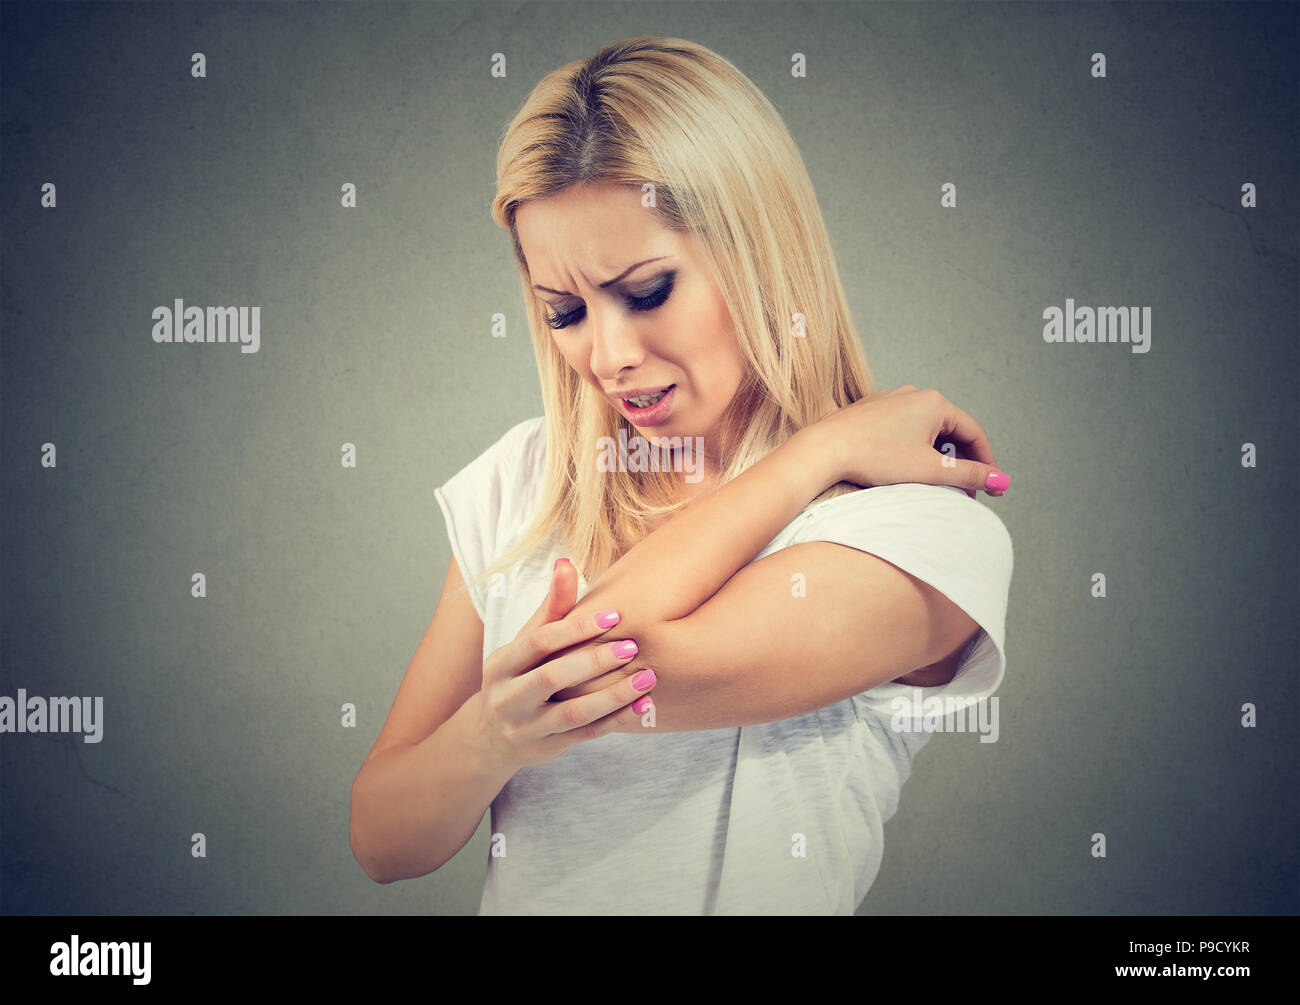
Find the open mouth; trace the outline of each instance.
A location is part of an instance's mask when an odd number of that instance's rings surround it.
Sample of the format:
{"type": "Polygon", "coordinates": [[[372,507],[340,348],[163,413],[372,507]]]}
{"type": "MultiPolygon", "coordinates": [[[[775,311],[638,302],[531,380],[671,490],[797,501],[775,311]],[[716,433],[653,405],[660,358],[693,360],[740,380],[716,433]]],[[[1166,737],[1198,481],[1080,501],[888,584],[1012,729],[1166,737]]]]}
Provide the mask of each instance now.
{"type": "Polygon", "coordinates": [[[659,402],[675,385],[670,385],[649,395],[644,395],[633,398],[621,399],[634,409],[642,409],[650,407],[659,402]]]}
{"type": "Polygon", "coordinates": [[[676,385],[672,384],[655,392],[629,399],[625,398],[618,399],[625,418],[642,428],[658,426],[667,421],[675,407],[676,385]]]}

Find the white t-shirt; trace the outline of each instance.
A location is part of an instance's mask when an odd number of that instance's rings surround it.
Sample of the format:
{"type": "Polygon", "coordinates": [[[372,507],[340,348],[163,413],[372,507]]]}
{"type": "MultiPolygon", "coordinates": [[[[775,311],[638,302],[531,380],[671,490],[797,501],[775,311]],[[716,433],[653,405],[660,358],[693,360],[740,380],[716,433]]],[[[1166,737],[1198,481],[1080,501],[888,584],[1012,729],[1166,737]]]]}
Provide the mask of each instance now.
{"type": "MultiPolygon", "coordinates": [[[[955,488],[908,483],[865,489],[807,507],[754,558],[806,541],[830,541],[875,554],[942,591],[982,627],[949,685],[919,689],[890,682],[815,712],[775,722],[723,729],[667,733],[615,733],[577,744],[554,760],[517,771],[490,806],[496,855],[490,854],[479,914],[854,914],[882,862],[883,825],[894,813],[914,756],[930,737],[909,710],[900,729],[900,709],[932,697],[984,698],[995,692],[1004,674],[1004,621],[1013,560],[1010,536],[994,511],[955,488]]],[[[521,536],[540,499],[546,447],[543,417],[521,421],[435,492],[447,524],[452,551],[467,580],[521,536]]],[[[564,554],[557,529],[545,545],[496,579],[470,589],[484,627],[484,658],[511,640],[536,610],[548,588],[554,561],[564,554]]]]}

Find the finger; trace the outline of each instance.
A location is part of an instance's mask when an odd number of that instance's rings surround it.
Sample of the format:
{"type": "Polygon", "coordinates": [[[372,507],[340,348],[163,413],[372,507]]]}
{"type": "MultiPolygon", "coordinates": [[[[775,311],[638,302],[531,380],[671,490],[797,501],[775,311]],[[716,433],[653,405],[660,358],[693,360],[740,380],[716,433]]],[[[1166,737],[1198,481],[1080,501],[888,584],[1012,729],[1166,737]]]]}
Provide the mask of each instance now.
{"type": "Polygon", "coordinates": [[[972,460],[958,460],[954,468],[949,460],[943,469],[950,476],[941,483],[962,487],[973,499],[977,490],[983,490],[992,495],[1002,495],[1009,486],[1009,476],[999,469],[984,427],[969,414],[945,398],[941,398],[940,438],[946,437],[959,441],[965,453],[972,455],[972,460]]]}
{"type": "Polygon", "coordinates": [[[577,584],[577,570],[567,558],[560,558],[555,564],[548,594],[525,627],[529,629],[541,624],[557,621],[565,616],[576,602],[577,584]]]}
{"type": "MultiPolygon", "coordinates": [[[[1005,476],[994,460],[991,465],[986,466],[987,470],[983,487],[989,496],[1001,496],[1005,494],[1005,490],[990,489],[989,486],[988,474],[994,474],[1003,477],[992,483],[997,484],[1009,483],[1009,476],[1005,476]]],[[[976,498],[977,492],[973,489],[967,489],[966,494],[972,499],[976,498]]],[[[964,454],[959,453],[959,456],[964,458],[964,454]]]]}
{"type": "MultiPolygon", "coordinates": [[[[939,464],[949,475],[955,470],[958,463],[970,459],[964,444],[955,438],[947,438],[941,435],[936,439],[932,445],[933,450],[940,455],[939,464]]],[[[975,490],[968,488],[963,488],[964,493],[971,499],[977,498],[975,490]]],[[[950,484],[952,479],[948,478],[939,484],[950,484]]]]}
{"type": "Polygon", "coordinates": [[[520,651],[519,641],[544,625],[563,619],[576,602],[577,571],[566,557],[556,560],[547,594],[512,642],[492,653],[484,665],[484,681],[513,677],[532,668],[536,662],[519,665],[520,651]]]}
{"type": "MultiPolygon", "coordinates": [[[[540,742],[540,746],[552,757],[556,757],[580,743],[620,730],[624,727],[636,725],[642,728],[647,728],[643,718],[648,709],[653,707],[652,703],[645,707],[640,707],[641,697],[613,712],[585,725],[551,735],[540,742]]],[[[648,696],[642,696],[648,701],[648,696]]]]}
{"type": "Polygon", "coordinates": [[[543,625],[561,620],[572,608],[576,602],[577,582],[577,570],[567,558],[560,558],[555,562],[548,592],[541,603],[530,618],[520,630],[520,634],[525,634],[543,625]]]}
{"type": "Polygon", "coordinates": [[[1009,476],[990,465],[968,460],[949,460],[942,464],[927,465],[931,475],[927,477],[920,477],[914,480],[927,484],[951,486],[960,488],[973,499],[976,492],[982,490],[991,494],[1002,494],[1009,484],[1009,476]],[[994,488],[1000,486],[1001,491],[995,493],[994,488]]]}
{"type": "MultiPolygon", "coordinates": [[[[552,696],[565,689],[626,667],[637,656],[638,648],[634,640],[622,639],[583,648],[540,664],[513,683],[511,696],[534,706],[549,702],[552,696]]],[[[619,682],[627,680],[624,676],[619,682]]]]}
{"type": "Polygon", "coordinates": [[[646,669],[633,676],[594,693],[577,697],[552,705],[539,719],[547,733],[568,733],[590,725],[635,702],[653,688],[656,681],[653,670],[646,669]]]}
{"type": "Polygon", "coordinates": [[[946,438],[958,440],[974,461],[990,466],[996,466],[996,461],[984,427],[968,413],[943,397],[941,403],[939,438],[946,438]]]}
{"type": "Polygon", "coordinates": [[[608,611],[587,612],[572,617],[566,616],[558,620],[537,624],[520,632],[515,639],[512,661],[518,674],[526,673],[546,663],[556,654],[590,640],[609,631],[620,621],[618,611],[608,611]]]}

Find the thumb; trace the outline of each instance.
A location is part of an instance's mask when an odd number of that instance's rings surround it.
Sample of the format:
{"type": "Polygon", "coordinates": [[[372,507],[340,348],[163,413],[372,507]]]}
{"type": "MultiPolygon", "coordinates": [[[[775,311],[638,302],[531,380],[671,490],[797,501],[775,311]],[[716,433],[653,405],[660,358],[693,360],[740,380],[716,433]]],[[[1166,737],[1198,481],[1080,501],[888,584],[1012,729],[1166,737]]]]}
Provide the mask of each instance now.
{"type": "Polygon", "coordinates": [[[557,559],[553,572],[551,593],[548,599],[549,608],[546,621],[559,620],[569,613],[575,604],[577,599],[578,579],[577,571],[568,558],[557,559]]]}
{"type": "Polygon", "coordinates": [[[560,558],[555,564],[549,590],[527,627],[533,627],[562,619],[573,607],[576,602],[578,577],[576,569],[567,558],[560,558]]]}

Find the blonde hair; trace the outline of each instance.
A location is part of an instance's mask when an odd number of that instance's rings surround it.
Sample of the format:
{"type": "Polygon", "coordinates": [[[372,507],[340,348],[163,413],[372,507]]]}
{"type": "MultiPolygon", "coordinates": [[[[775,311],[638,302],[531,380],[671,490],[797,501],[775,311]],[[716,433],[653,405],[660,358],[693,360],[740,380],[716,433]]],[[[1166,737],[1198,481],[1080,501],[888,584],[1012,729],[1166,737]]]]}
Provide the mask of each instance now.
{"type": "MultiPolygon", "coordinates": [[[[664,227],[695,237],[724,297],[747,365],[745,377],[724,416],[722,442],[734,445],[721,460],[715,490],[747,469],[799,429],[872,392],[872,377],[846,302],[826,229],[805,165],[780,115],[751,81],[730,62],[701,45],[678,38],[639,37],[612,44],[548,74],[537,84],[503,135],[497,163],[497,192],[491,208],[494,220],[512,235],[541,383],[546,431],[546,477],[535,518],[520,538],[474,580],[512,565],[559,529],[578,571],[592,581],[646,534],[647,520],[682,508],[672,472],[602,473],[596,461],[600,438],[641,435],[610,403],[567,364],[556,346],[532,285],[514,219],[520,203],[544,198],[576,185],[614,183],[637,186],[664,227]]],[[[820,493],[818,501],[859,488],[843,482],[820,493]]]]}

